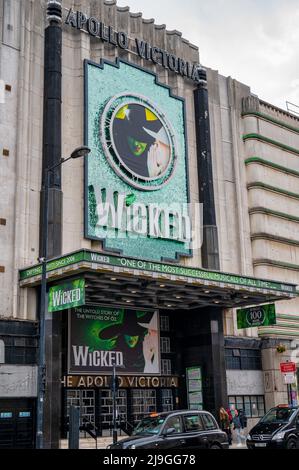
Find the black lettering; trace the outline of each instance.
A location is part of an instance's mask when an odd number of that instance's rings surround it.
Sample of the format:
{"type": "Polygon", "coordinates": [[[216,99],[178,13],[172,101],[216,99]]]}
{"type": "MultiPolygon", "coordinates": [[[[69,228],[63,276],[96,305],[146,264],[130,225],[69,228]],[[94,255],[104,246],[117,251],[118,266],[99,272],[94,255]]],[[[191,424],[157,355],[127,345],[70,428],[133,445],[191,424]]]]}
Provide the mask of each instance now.
{"type": "Polygon", "coordinates": [[[168,57],[168,66],[171,71],[176,72],[178,67],[178,60],[174,55],[170,54],[168,57]]]}
{"type": "Polygon", "coordinates": [[[77,27],[78,29],[82,29],[85,23],[86,24],[87,22],[87,16],[81,12],[77,12],[77,27]]]}
{"type": "Polygon", "coordinates": [[[101,22],[100,25],[100,34],[99,34],[101,39],[106,42],[110,41],[109,40],[109,38],[107,28],[104,23],[101,22]]]}
{"type": "Polygon", "coordinates": [[[146,43],[146,47],[145,48],[146,54],[145,58],[148,60],[151,60],[151,47],[149,43],[146,43]]]}
{"type": "Polygon", "coordinates": [[[191,79],[192,77],[192,66],[188,61],[186,64],[187,74],[186,76],[191,79]]]}
{"type": "Polygon", "coordinates": [[[100,30],[100,26],[96,18],[92,17],[91,16],[88,20],[87,25],[87,29],[89,34],[93,36],[98,36],[100,30]]]}
{"type": "Polygon", "coordinates": [[[196,65],[193,65],[191,77],[191,79],[195,81],[197,76],[197,72],[196,74],[197,70],[198,70],[196,65]]]}
{"type": "Polygon", "coordinates": [[[108,31],[109,39],[109,43],[115,46],[117,45],[117,43],[115,39],[114,40],[115,36],[115,32],[111,26],[109,26],[108,31]]]}
{"type": "Polygon", "coordinates": [[[168,58],[169,54],[164,50],[159,51],[161,52],[162,61],[162,65],[164,68],[168,68],[168,58]]]}
{"type": "Polygon", "coordinates": [[[137,38],[136,39],[137,52],[138,54],[141,58],[145,58],[145,52],[147,43],[144,41],[140,40],[137,38]]]}
{"type": "Polygon", "coordinates": [[[184,76],[186,75],[186,62],[184,60],[179,58],[178,61],[178,70],[181,75],[184,76]]]}
{"type": "Polygon", "coordinates": [[[77,20],[77,16],[75,12],[71,8],[68,13],[67,17],[65,21],[65,24],[69,24],[73,27],[78,28],[77,20]]]}
{"type": "Polygon", "coordinates": [[[117,41],[118,45],[120,48],[125,50],[128,49],[129,44],[128,37],[125,32],[119,32],[117,35],[117,41]]]}
{"type": "Polygon", "coordinates": [[[153,63],[158,64],[159,62],[157,58],[157,55],[160,51],[161,50],[156,47],[152,47],[151,50],[151,59],[153,63]]]}

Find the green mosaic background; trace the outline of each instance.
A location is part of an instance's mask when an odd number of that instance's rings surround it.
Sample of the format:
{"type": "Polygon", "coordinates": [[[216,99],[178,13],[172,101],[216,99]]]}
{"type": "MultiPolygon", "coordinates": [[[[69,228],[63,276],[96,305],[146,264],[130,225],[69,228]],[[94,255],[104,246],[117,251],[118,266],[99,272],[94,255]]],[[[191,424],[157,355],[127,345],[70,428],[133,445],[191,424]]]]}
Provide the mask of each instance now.
{"type": "Polygon", "coordinates": [[[105,239],[105,245],[107,249],[118,250],[125,256],[133,256],[137,258],[159,261],[163,259],[175,259],[177,253],[190,254],[189,244],[168,240],[152,239],[142,236],[131,238],[116,239],[113,232],[101,227],[96,226],[97,219],[95,195],[90,187],[98,185],[102,188],[112,188],[120,193],[132,194],[136,195],[136,201],[146,204],[153,203],[160,203],[169,204],[169,202],[187,203],[188,199],[185,136],[184,105],[182,101],[169,95],[168,89],[155,83],[155,76],[120,61],[119,68],[109,64],[105,64],[103,69],[93,64],[87,63],[87,117],[88,132],[86,144],[91,148],[92,152],[88,158],[86,179],[87,191],[87,213],[86,238],[105,239]],[[117,176],[106,159],[99,137],[99,123],[100,113],[105,103],[114,96],[123,92],[140,94],[146,97],[165,113],[167,119],[173,127],[176,137],[178,149],[178,159],[176,172],[172,180],[159,190],[155,191],[142,191],[132,187],[117,176]]]}

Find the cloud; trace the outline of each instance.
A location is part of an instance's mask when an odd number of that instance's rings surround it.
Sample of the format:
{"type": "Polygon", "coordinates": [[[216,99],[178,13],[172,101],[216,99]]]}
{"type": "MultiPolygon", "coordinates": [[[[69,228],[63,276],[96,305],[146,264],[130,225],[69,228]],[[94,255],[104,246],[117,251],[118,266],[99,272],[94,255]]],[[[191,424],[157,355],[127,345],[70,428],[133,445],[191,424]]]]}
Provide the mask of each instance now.
{"type": "Polygon", "coordinates": [[[129,5],[132,12],[141,11],[145,18],[153,17],[158,24],[166,23],[168,29],[177,29],[182,31],[184,37],[199,47],[200,58],[203,65],[218,70],[221,74],[232,77],[250,86],[253,92],[263,99],[281,107],[285,107],[285,101],[293,99],[299,103],[299,94],[297,82],[299,78],[299,62],[297,58],[299,39],[299,0],[230,0],[211,0],[207,2],[203,0],[152,0],[117,0],[120,6],[129,5]]]}

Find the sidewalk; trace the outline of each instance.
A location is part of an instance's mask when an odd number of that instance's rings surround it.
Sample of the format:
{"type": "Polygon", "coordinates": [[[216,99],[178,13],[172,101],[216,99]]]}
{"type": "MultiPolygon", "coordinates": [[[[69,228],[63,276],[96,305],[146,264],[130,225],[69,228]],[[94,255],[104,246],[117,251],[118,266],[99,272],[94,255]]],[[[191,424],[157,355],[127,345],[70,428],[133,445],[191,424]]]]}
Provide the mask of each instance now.
{"type": "MultiPolygon", "coordinates": [[[[81,438],[79,442],[79,448],[82,449],[96,449],[96,443],[94,439],[90,438],[81,438]]],[[[97,440],[97,448],[100,449],[106,449],[108,445],[112,443],[112,438],[108,437],[102,437],[104,438],[99,437],[97,440]]],[[[63,449],[68,449],[68,440],[61,440],[60,443],[60,448],[63,449]]]]}
{"type": "MultiPolygon", "coordinates": [[[[94,439],[90,438],[83,438],[85,439],[80,439],[79,449],[96,449],[96,444],[94,439]]],[[[112,438],[110,437],[99,437],[97,440],[97,448],[100,449],[106,449],[108,445],[112,443],[112,438]]],[[[247,449],[246,444],[242,444],[239,448],[237,444],[232,444],[229,449],[247,449]]],[[[61,449],[68,449],[68,441],[66,440],[61,440],[61,449]]],[[[118,439],[122,439],[125,437],[123,436],[118,439]]]]}

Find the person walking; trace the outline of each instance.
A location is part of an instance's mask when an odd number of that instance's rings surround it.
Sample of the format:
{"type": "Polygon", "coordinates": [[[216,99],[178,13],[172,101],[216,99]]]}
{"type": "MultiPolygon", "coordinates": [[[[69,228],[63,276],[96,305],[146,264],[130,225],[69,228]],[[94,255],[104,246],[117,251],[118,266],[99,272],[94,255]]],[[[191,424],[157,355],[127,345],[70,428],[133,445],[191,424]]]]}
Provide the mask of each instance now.
{"type": "Polygon", "coordinates": [[[232,434],[231,430],[230,419],[229,415],[225,409],[224,407],[221,407],[219,412],[220,424],[221,429],[227,434],[228,438],[229,445],[233,444],[232,443],[232,434]]]}
{"type": "Polygon", "coordinates": [[[246,438],[242,432],[241,433],[242,428],[241,423],[237,409],[232,405],[231,407],[231,411],[232,419],[233,424],[236,435],[237,441],[237,445],[238,447],[242,446],[242,441],[245,445],[246,441],[246,438]]]}

